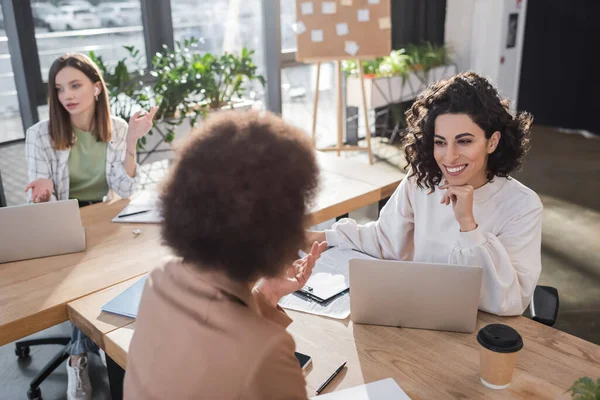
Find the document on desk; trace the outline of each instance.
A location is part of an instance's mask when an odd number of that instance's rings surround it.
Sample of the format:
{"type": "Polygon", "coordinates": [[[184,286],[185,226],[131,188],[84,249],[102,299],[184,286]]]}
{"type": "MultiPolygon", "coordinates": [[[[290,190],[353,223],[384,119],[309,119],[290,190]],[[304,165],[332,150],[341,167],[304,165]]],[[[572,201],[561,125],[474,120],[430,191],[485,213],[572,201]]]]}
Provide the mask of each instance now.
{"type": "Polygon", "coordinates": [[[394,400],[411,400],[409,396],[400,388],[393,378],[386,378],[388,379],[381,380],[367,384],[354,387],[318,396],[312,397],[311,400],[394,400]]]}
{"type": "Polygon", "coordinates": [[[142,191],[137,193],[131,201],[116,217],[112,219],[112,222],[123,223],[160,223],[162,219],[159,214],[157,205],[158,203],[158,192],[154,191],[142,191]]]}
{"type": "Polygon", "coordinates": [[[348,292],[349,284],[349,261],[354,258],[369,259],[376,259],[368,255],[349,249],[343,249],[336,246],[322,253],[316,263],[311,276],[306,283],[305,288],[310,288],[312,293],[317,297],[331,300],[323,302],[316,301],[300,292],[293,293],[283,297],[278,304],[283,308],[339,319],[346,319],[350,314],[350,301],[348,292]]]}

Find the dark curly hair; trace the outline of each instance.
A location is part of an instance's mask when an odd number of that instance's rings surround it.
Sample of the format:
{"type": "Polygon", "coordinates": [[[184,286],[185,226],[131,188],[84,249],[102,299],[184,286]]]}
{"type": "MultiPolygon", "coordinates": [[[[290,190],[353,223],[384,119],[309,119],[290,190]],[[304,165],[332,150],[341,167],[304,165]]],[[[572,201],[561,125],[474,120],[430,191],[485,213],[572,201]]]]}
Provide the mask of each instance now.
{"type": "Polygon", "coordinates": [[[241,282],[251,282],[261,277],[272,277],[281,274],[284,265],[296,259],[299,250],[304,244],[307,215],[317,190],[319,170],[314,149],[306,134],[271,113],[243,112],[220,112],[208,118],[199,129],[194,130],[188,140],[178,152],[177,160],[161,190],[160,201],[163,240],[179,257],[203,270],[217,270],[225,272],[231,279],[241,282]]]}
{"type": "Polygon", "coordinates": [[[411,167],[410,177],[416,176],[417,185],[432,190],[441,182],[443,175],[434,157],[434,126],[436,118],[443,114],[467,114],[485,133],[486,138],[490,138],[495,131],[502,133],[497,148],[487,159],[487,179],[492,180],[495,176],[506,177],[513,171],[520,167],[522,159],[529,147],[529,131],[533,118],[529,113],[523,112],[513,115],[509,109],[509,101],[501,99],[497,91],[487,79],[473,72],[465,72],[456,75],[449,79],[440,81],[431,85],[417,97],[411,108],[406,112],[407,128],[404,144],[407,167],[411,167]]]}

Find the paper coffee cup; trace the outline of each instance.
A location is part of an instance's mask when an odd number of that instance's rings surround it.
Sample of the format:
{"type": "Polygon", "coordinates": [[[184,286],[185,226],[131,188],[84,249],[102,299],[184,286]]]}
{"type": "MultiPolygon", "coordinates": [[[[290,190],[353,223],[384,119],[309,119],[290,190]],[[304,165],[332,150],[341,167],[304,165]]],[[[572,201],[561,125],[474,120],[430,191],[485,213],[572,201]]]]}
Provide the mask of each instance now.
{"type": "Polygon", "coordinates": [[[481,346],[480,351],[480,378],[482,383],[486,386],[493,389],[506,389],[510,384],[512,379],[513,371],[517,361],[518,352],[523,348],[523,340],[517,331],[507,325],[499,324],[491,324],[484,327],[478,332],[477,339],[481,346]]]}

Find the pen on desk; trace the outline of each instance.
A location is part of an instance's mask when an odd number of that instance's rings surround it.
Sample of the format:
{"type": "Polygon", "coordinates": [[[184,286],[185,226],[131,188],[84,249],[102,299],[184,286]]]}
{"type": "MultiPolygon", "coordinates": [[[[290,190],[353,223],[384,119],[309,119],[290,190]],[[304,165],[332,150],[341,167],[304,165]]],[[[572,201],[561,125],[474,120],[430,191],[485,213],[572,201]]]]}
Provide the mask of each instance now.
{"type": "Polygon", "coordinates": [[[151,210],[141,210],[143,211],[139,211],[125,214],[118,215],[118,218],[121,218],[136,215],[148,212],[151,210]]]}
{"type": "Polygon", "coordinates": [[[335,372],[316,390],[316,394],[319,395],[330,382],[340,373],[346,364],[346,362],[344,362],[341,366],[337,368],[335,372]]]}

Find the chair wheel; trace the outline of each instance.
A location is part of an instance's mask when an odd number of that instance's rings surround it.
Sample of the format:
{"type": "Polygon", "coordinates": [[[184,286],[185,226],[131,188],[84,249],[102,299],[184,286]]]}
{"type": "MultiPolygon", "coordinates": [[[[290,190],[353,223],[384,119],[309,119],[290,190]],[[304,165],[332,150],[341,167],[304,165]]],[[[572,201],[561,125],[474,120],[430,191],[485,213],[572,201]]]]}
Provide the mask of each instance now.
{"type": "Polygon", "coordinates": [[[29,400],[43,400],[42,396],[41,391],[38,386],[38,388],[35,388],[35,390],[29,389],[27,393],[27,396],[29,400]]]}
{"type": "Polygon", "coordinates": [[[25,346],[23,347],[19,347],[15,348],[15,353],[18,357],[20,359],[25,359],[29,357],[30,352],[30,348],[29,346],[25,346]]]}

